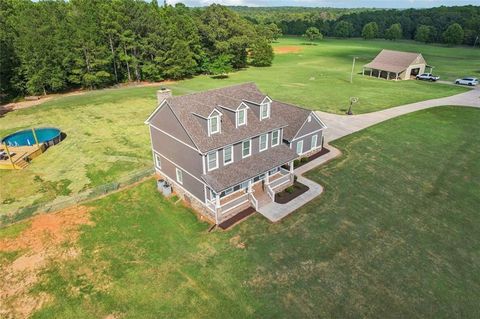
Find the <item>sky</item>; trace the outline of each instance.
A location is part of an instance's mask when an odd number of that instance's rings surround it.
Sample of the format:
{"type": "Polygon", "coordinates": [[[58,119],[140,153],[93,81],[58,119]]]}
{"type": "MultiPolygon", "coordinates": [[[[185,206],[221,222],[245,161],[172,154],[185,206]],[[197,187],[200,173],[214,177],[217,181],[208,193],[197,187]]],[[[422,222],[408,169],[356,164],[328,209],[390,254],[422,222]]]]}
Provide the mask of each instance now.
{"type": "MultiPolygon", "coordinates": [[[[391,8],[423,8],[434,7],[443,5],[447,6],[462,5],[480,5],[480,0],[181,0],[166,0],[170,4],[181,2],[189,6],[205,6],[213,3],[217,3],[225,5],[254,6],[297,6],[320,7],[356,8],[358,7],[391,8]]],[[[161,4],[162,0],[157,1],[161,4]]]]}

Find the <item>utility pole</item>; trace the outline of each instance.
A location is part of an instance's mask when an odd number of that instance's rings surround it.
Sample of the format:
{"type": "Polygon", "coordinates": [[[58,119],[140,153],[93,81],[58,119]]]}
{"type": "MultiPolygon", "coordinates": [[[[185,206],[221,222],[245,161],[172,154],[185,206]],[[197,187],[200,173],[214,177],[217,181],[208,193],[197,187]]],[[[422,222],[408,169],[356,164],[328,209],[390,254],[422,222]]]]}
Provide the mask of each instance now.
{"type": "Polygon", "coordinates": [[[350,83],[353,83],[353,76],[355,64],[356,59],[358,59],[358,57],[354,57],[353,60],[351,74],[350,83]]]}
{"type": "Polygon", "coordinates": [[[479,43],[479,36],[477,36],[474,42],[473,48],[475,48],[475,47],[477,43],[478,41],[479,43]]]}

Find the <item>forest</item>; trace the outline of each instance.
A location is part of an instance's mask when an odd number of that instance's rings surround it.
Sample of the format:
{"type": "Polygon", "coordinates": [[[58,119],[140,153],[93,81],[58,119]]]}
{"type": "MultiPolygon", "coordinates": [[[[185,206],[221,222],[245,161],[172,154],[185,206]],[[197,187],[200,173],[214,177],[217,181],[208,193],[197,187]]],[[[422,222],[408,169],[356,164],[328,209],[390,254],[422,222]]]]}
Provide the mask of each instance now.
{"type": "Polygon", "coordinates": [[[480,45],[480,6],[439,7],[428,9],[389,10],[286,7],[226,7],[214,4],[207,7],[191,8],[179,3],[174,6],[159,5],[157,1],[127,0],[60,0],[54,1],[0,0],[0,101],[7,101],[18,97],[64,91],[79,88],[95,89],[126,82],[141,81],[158,81],[166,79],[181,79],[204,73],[224,78],[230,72],[250,65],[259,66],[270,66],[273,59],[272,41],[283,35],[304,35],[313,41],[325,37],[362,37],[366,39],[383,38],[391,40],[410,39],[427,43],[444,43],[448,45],[480,45]]]}
{"type": "Polygon", "coordinates": [[[408,39],[417,40],[421,42],[474,45],[477,38],[480,34],[480,6],[462,6],[448,7],[443,6],[427,9],[369,9],[365,8],[355,9],[284,7],[231,7],[242,16],[254,23],[261,24],[275,23],[284,35],[304,35],[308,28],[315,27],[321,32],[323,36],[344,38],[349,37],[383,38],[392,39],[408,39]],[[450,31],[454,34],[455,42],[448,36],[451,32],[444,34],[452,24],[456,26],[450,31]],[[368,30],[363,30],[369,24],[368,30]]]}
{"type": "Polygon", "coordinates": [[[194,9],[178,4],[174,6],[160,6],[157,1],[109,0],[31,1],[27,0],[1,0],[0,5],[0,97],[6,100],[19,96],[63,91],[74,88],[98,88],[131,81],[159,81],[165,79],[179,79],[202,73],[224,76],[230,71],[251,65],[270,66],[273,56],[271,44],[273,33],[263,26],[253,24],[226,7],[218,5],[194,9]]]}

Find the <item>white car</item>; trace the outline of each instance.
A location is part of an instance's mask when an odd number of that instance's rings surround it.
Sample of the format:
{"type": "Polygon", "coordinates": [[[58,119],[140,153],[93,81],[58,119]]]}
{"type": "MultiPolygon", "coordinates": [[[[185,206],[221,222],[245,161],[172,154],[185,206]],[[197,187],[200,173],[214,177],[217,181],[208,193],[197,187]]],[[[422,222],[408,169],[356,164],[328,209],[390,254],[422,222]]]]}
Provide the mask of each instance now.
{"type": "Polygon", "coordinates": [[[455,84],[465,85],[472,86],[478,85],[478,83],[479,83],[477,78],[473,78],[467,77],[468,78],[457,79],[455,82],[455,84]]]}

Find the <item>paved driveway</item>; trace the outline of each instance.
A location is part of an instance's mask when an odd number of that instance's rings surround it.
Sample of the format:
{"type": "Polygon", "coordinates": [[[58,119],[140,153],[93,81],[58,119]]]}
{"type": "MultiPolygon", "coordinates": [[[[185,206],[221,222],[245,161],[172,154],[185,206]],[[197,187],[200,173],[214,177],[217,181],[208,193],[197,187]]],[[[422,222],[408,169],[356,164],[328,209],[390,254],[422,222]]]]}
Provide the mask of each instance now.
{"type": "Polygon", "coordinates": [[[480,108],[480,87],[467,92],[452,96],[443,98],[428,100],[396,107],[380,111],[364,114],[350,116],[327,113],[319,111],[316,112],[328,128],[325,132],[325,140],[327,143],[365,128],[392,118],[402,115],[420,110],[438,106],[449,105],[458,105],[476,107],[480,108]]]}

